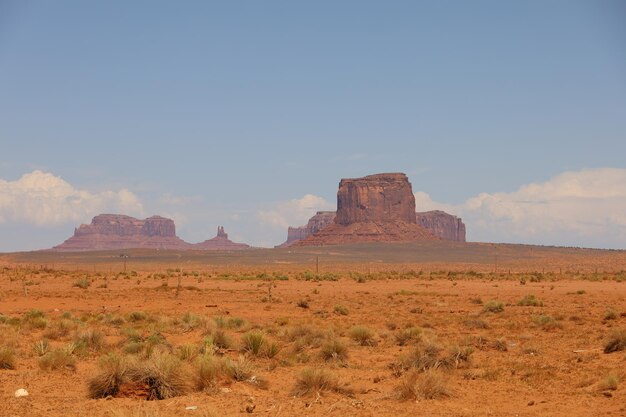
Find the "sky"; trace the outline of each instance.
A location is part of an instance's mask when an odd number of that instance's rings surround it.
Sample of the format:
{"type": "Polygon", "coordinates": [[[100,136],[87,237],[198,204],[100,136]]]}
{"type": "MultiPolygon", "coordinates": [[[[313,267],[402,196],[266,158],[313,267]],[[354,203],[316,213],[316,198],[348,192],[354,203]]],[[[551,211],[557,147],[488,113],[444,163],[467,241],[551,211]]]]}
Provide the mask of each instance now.
{"type": "Polygon", "coordinates": [[[406,172],[414,188],[418,211],[440,208],[462,217],[467,226],[467,240],[626,249],[626,2],[618,0],[490,1],[201,1],[109,1],[105,2],[0,0],[0,252],[48,248],[70,237],[75,227],[100,213],[123,213],[143,218],[157,213],[175,219],[179,237],[194,243],[214,236],[218,225],[224,225],[232,240],[270,247],[285,241],[287,225],[303,225],[315,211],[335,209],[338,180],[382,172],[406,172]]]}

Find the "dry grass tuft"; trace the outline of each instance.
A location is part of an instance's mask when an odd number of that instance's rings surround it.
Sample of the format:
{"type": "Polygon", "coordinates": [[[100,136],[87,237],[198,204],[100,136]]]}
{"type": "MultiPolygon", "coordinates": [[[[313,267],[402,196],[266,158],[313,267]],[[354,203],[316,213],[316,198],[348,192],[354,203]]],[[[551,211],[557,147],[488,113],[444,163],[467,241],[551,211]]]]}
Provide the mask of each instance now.
{"type": "Polygon", "coordinates": [[[118,392],[120,387],[127,376],[128,370],[128,365],[125,359],[113,353],[110,353],[100,358],[98,365],[98,373],[91,378],[88,383],[88,387],[89,397],[94,399],[103,398],[110,396],[115,396],[118,392]]]}
{"type": "Polygon", "coordinates": [[[413,371],[406,375],[396,389],[398,399],[405,401],[408,400],[431,400],[451,397],[451,392],[447,385],[446,379],[441,371],[432,369],[422,373],[417,371],[413,371]]]}
{"type": "Polygon", "coordinates": [[[323,359],[327,361],[338,361],[344,363],[348,360],[348,348],[339,338],[334,338],[322,344],[320,354],[323,359]]]}
{"type": "Polygon", "coordinates": [[[626,330],[622,329],[615,329],[609,336],[605,344],[604,349],[604,353],[610,353],[625,350],[626,348],[626,330]]]}
{"type": "Polygon", "coordinates": [[[40,369],[48,371],[53,370],[68,369],[72,371],[76,369],[76,360],[71,354],[71,353],[64,349],[56,349],[41,357],[38,362],[40,369]]]}
{"type": "Polygon", "coordinates": [[[366,326],[357,325],[351,328],[349,334],[352,339],[356,341],[359,345],[364,346],[376,346],[376,342],[374,338],[374,332],[366,326]]]}
{"type": "Polygon", "coordinates": [[[0,347],[0,369],[11,369],[9,370],[15,369],[15,356],[14,351],[12,348],[5,346],[0,347]]]}
{"type": "Polygon", "coordinates": [[[149,391],[147,400],[160,400],[174,397],[182,395],[188,392],[190,388],[188,375],[180,360],[176,357],[167,353],[159,353],[153,355],[150,359],[135,366],[129,370],[130,379],[136,382],[141,382],[147,386],[149,391]]]}
{"type": "Polygon", "coordinates": [[[338,378],[334,374],[327,370],[320,368],[304,368],[297,377],[293,393],[294,396],[302,396],[314,393],[320,393],[326,391],[341,392],[338,378]]]}

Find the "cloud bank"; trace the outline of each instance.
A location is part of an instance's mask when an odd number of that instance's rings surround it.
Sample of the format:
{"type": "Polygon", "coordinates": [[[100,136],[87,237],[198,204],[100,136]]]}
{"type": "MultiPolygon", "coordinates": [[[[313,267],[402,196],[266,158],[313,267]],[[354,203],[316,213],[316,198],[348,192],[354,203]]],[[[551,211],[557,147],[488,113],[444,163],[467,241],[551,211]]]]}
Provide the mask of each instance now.
{"type": "Polygon", "coordinates": [[[612,168],[599,168],[559,174],[545,182],[524,185],[514,192],[483,193],[468,199],[460,205],[451,205],[433,201],[428,194],[421,192],[415,193],[418,211],[441,209],[462,217],[467,226],[468,240],[481,241],[498,241],[577,246],[587,246],[621,248],[626,248],[626,169],[612,168]]]}
{"type": "Polygon", "coordinates": [[[281,202],[268,209],[262,209],[257,212],[257,218],[264,223],[274,227],[280,228],[286,232],[287,227],[292,226],[299,226],[307,223],[308,219],[314,215],[317,211],[328,210],[335,210],[335,204],[330,202],[323,198],[312,194],[305,194],[302,198],[281,202]]]}
{"type": "Polygon", "coordinates": [[[78,223],[102,212],[113,212],[134,215],[143,215],[143,207],[137,196],[128,190],[92,192],[76,188],[61,178],[52,174],[37,170],[26,174],[16,181],[8,181],[0,179],[0,223],[11,222],[21,222],[41,226],[52,226],[70,222],[78,223]]]}

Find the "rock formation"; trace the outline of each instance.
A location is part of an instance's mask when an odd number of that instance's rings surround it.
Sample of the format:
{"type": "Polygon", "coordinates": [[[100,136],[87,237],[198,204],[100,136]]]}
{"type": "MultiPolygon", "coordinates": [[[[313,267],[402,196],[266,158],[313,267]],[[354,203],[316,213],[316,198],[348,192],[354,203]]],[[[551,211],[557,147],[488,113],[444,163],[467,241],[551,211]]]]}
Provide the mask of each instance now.
{"type": "Polygon", "coordinates": [[[153,216],[143,220],[124,215],[102,214],[93,218],[90,224],[83,224],[74,230],[74,235],[61,244],[52,249],[58,251],[78,251],[111,250],[139,248],[182,250],[231,250],[248,249],[248,245],[230,241],[222,226],[218,227],[218,232],[215,238],[196,244],[190,244],[177,237],[173,220],[158,216],[153,216]]]}
{"type": "MultiPolygon", "coordinates": [[[[466,238],[465,225],[460,218],[439,210],[423,212],[415,213],[417,223],[421,225],[435,236],[443,240],[465,242],[466,238]]],[[[326,211],[324,212],[319,212],[308,221],[307,225],[298,227],[289,227],[287,241],[275,247],[288,247],[301,240],[315,233],[334,222],[335,216],[335,212],[326,211]]]]}
{"type": "Polygon", "coordinates": [[[334,221],[336,213],[333,211],[319,211],[312,217],[311,217],[306,225],[298,227],[288,227],[288,233],[287,240],[282,244],[276,247],[286,247],[290,246],[297,241],[301,240],[321,230],[334,221]]]}
{"type": "Polygon", "coordinates": [[[235,243],[228,239],[228,234],[224,230],[223,226],[218,226],[217,234],[214,238],[207,240],[203,242],[192,245],[192,249],[199,250],[236,250],[247,249],[251,247],[247,244],[239,243],[235,243]]]}
{"type": "Polygon", "coordinates": [[[410,182],[405,174],[399,173],[384,173],[353,179],[341,179],[337,196],[337,212],[334,222],[317,232],[294,244],[300,246],[365,242],[386,242],[401,241],[434,240],[439,239],[422,226],[417,224],[415,212],[415,200],[410,182]]]}
{"type": "Polygon", "coordinates": [[[83,224],[74,230],[74,235],[61,244],[53,248],[54,250],[67,251],[108,250],[135,248],[182,249],[188,249],[190,245],[176,236],[174,222],[170,219],[158,216],[153,216],[144,220],[140,220],[129,216],[109,214],[101,214],[93,218],[91,224],[83,224]]]}
{"type": "Polygon", "coordinates": [[[466,242],[466,232],[465,225],[460,218],[439,210],[433,210],[435,211],[421,212],[416,213],[416,217],[417,223],[423,226],[436,236],[444,240],[466,242]]]}

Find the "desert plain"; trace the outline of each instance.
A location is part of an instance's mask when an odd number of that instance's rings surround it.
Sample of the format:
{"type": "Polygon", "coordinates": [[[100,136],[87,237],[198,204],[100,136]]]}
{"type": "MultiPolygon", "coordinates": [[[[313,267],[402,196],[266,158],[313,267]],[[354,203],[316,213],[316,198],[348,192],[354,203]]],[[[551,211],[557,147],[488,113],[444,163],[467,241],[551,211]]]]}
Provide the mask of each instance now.
{"type": "Polygon", "coordinates": [[[37,416],[233,416],[238,415],[295,416],[626,416],[626,251],[447,242],[418,242],[208,252],[137,250],[80,253],[34,252],[0,255],[0,417],[37,416]],[[18,398],[13,394],[22,387],[30,395],[18,398]]]}

